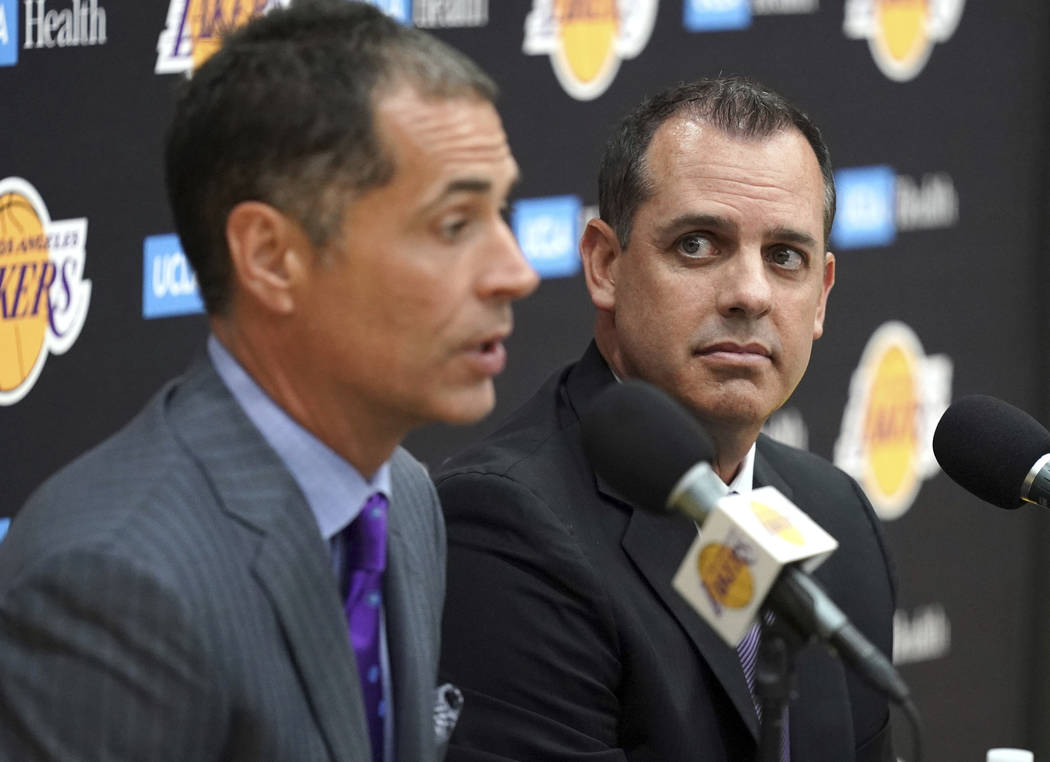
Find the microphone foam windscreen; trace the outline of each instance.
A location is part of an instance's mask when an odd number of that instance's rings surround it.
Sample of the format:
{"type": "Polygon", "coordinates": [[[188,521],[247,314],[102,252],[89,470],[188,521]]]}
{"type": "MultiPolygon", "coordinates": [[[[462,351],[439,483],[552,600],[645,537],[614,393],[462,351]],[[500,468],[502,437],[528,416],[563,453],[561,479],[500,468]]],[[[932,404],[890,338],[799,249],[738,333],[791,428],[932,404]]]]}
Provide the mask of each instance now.
{"type": "Polygon", "coordinates": [[[655,386],[635,379],[610,386],[598,395],[582,417],[581,425],[584,448],[596,473],[623,495],[641,507],[653,510],[667,510],[668,495],[685,472],[701,461],[710,462],[715,456],[714,444],[705,430],[683,406],[655,386]]]}
{"type": "Polygon", "coordinates": [[[933,439],[934,454],[941,467],[955,482],[981,499],[1006,509],[1016,509],[1021,503],[1021,490],[1027,474],[1038,459],[1050,452],[1050,432],[1030,415],[999,399],[983,395],[972,395],[958,399],[948,408],[937,425],[933,439]]]}

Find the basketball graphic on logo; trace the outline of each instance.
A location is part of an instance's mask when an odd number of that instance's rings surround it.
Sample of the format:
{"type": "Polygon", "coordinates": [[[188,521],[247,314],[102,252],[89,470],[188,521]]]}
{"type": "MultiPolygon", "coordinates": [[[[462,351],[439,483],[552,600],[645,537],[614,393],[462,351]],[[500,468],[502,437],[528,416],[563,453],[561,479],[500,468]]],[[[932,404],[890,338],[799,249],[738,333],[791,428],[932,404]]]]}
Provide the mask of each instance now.
{"type": "Polygon", "coordinates": [[[223,36],[265,10],[268,4],[266,0],[250,2],[242,0],[188,0],[186,15],[190,28],[190,35],[193,41],[193,58],[192,69],[196,70],[221,47],[223,36]]]}
{"type": "Polygon", "coordinates": [[[576,100],[591,100],[603,94],[614,81],[622,60],[637,57],[647,45],[655,24],[659,0],[533,0],[532,9],[526,17],[522,51],[529,55],[549,55],[554,72],[563,89],[576,100]]]}
{"type": "Polygon", "coordinates": [[[697,559],[697,567],[703,586],[714,601],[728,608],[744,608],[751,600],[754,593],[754,583],[752,573],[746,562],[729,546],[718,543],[710,543],[702,548],[697,559]]]}
{"type": "Polygon", "coordinates": [[[879,0],[876,5],[877,24],[882,34],[876,37],[890,58],[903,66],[910,66],[918,57],[927,55],[929,44],[926,26],[928,14],[927,0],[879,0]]]}
{"type": "Polygon", "coordinates": [[[49,311],[47,290],[40,283],[52,267],[43,225],[32,205],[24,196],[13,192],[0,195],[0,238],[5,252],[0,257],[0,266],[5,270],[0,301],[3,312],[0,316],[0,391],[9,391],[19,386],[30,374],[42,351],[47,332],[49,311]]]}
{"type": "Polygon", "coordinates": [[[864,441],[868,452],[871,479],[867,486],[875,489],[877,495],[884,497],[895,496],[912,489],[918,477],[915,466],[918,450],[918,434],[916,429],[920,403],[916,382],[917,372],[908,354],[899,345],[890,345],[875,367],[864,426],[864,441]]]}
{"type": "Polygon", "coordinates": [[[83,279],[87,218],[53,220],[37,190],[27,181],[18,177],[0,178],[0,406],[15,405],[33,388],[50,355],[65,353],[77,340],[90,304],[91,281],[83,279]]]}
{"type": "Polygon", "coordinates": [[[753,512],[762,524],[766,531],[794,545],[801,546],[805,544],[805,538],[799,529],[792,524],[790,520],[771,506],[756,500],[751,500],[750,505],[753,512]]]}
{"type": "Polygon", "coordinates": [[[614,47],[619,28],[619,21],[616,0],[556,0],[555,15],[558,22],[558,31],[564,58],[576,80],[582,83],[591,83],[608,70],[615,55],[614,47]]]}

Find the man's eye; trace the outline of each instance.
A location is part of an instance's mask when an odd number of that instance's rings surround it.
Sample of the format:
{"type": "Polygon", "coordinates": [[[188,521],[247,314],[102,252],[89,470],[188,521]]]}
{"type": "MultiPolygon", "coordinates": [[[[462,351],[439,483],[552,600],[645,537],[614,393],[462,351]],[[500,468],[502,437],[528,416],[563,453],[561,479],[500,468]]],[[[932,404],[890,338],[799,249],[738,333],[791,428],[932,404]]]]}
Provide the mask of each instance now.
{"type": "Polygon", "coordinates": [[[712,248],[711,243],[707,238],[699,234],[689,234],[678,240],[676,249],[687,257],[702,257],[708,255],[712,248]]]}
{"type": "Polygon", "coordinates": [[[440,228],[442,236],[448,240],[453,240],[464,230],[468,223],[467,218],[453,218],[443,222],[440,228]]]}
{"type": "Polygon", "coordinates": [[[805,265],[807,260],[805,254],[794,249],[788,248],[780,248],[772,251],[769,256],[771,262],[781,268],[794,271],[802,269],[805,265]]]}

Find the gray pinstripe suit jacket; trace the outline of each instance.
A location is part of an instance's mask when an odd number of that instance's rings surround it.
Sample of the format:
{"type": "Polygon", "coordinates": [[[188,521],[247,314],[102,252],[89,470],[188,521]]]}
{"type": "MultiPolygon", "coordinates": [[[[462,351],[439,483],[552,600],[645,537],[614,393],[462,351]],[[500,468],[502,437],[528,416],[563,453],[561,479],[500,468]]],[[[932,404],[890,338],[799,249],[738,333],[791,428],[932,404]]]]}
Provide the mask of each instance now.
{"type": "MultiPolygon", "coordinates": [[[[28,500],[0,547],[0,760],[370,760],[355,662],[326,548],[312,515],[291,476],[239,408],[208,362],[165,387],[127,427],[52,477],[28,500]]],[[[444,530],[434,489],[421,466],[401,449],[393,457],[388,571],[385,586],[398,761],[423,762],[438,758],[433,721],[439,629],[444,590],[444,530]]]]}

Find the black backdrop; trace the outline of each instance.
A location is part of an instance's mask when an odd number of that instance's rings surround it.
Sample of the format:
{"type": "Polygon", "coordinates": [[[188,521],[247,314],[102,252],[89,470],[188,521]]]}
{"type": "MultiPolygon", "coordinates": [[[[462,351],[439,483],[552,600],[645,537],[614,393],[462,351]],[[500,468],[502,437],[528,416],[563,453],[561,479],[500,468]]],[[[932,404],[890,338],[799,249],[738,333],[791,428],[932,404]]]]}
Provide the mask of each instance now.
{"type": "MultiPolygon", "coordinates": [[[[431,427],[411,435],[409,449],[430,465],[490,429],[555,369],[579,355],[589,336],[593,315],[579,274],[553,274],[572,265],[573,237],[596,199],[595,167],[611,122],[645,94],[671,82],[720,71],[752,74],[796,100],[821,123],[839,171],[841,218],[832,243],[838,257],[838,280],[807,377],[773,427],[775,434],[839,462],[859,478],[883,514],[901,589],[895,655],[925,717],[927,760],[979,760],[991,745],[1019,745],[1050,755],[1050,663],[1040,637],[1050,630],[1050,568],[1040,550],[1050,542],[1050,516],[1031,507],[1003,513],[963,493],[929,462],[929,428],[950,400],[972,391],[997,395],[1050,422],[1044,355],[1049,345],[1040,284],[1050,281],[1048,182],[1050,163],[1050,6],[1038,0],[824,0],[378,0],[391,12],[428,28],[476,58],[502,84],[501,112],[523,174],[512,215],[524,249],[549,276],[517,310],[508,371],[498,380],[499,406],[493,417],[472,428],[431,427]]],[[[0,366],[0,516],[10,516],[45,476],[127,420],[165,379],[183,369],[207,333],[201,314],[144,317],[147,312],[179,312],[192,297],[171,239],[172,222],[164,199],[160,157],[172,86],[191,49],[202,50],[209,30],[198,19],[244,15],[248,0],[0,0],[0,366]],[[183,57],[159,60],[158,45],[168,53],[184,15],[183,57]]],[[[908,758],[907,729],[900,725],[900,753],[908,758]]]]}

